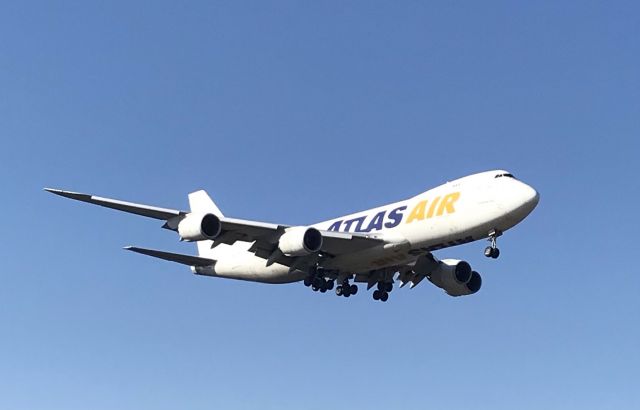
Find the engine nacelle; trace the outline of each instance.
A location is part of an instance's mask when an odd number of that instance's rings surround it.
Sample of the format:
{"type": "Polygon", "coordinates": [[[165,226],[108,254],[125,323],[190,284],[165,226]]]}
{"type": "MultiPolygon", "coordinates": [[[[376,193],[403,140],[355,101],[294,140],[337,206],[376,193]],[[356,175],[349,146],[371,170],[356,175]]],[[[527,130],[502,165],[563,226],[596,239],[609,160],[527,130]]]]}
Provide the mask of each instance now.
{"type": "Polygon", "coordinates": [[[190,241],[213,240],[221,233],[221,221],[215,214],[190,213],[181,220],[178,225],[177,230],[182,240],[190,241]]]}
{"type": "Polygon", "coordinates": [[[316,252],[320,250],[323,242],[322,235],[317,229],[310,227],[291,227],[279,239],[278,247],[283,254],[287,256],[304,256],[316,252]]]}
{"type": "Polygon", "coordinates": [[[451,296],[458,296],[469,295],[477,292],[481,287],[482,280],[480,275],[476,272],[472,270],[470,265],[464,261],[449,259],[441,260],[436,269],[431,272],[428,278],[436,286],[442,288],[445,292],[451,296]]]}

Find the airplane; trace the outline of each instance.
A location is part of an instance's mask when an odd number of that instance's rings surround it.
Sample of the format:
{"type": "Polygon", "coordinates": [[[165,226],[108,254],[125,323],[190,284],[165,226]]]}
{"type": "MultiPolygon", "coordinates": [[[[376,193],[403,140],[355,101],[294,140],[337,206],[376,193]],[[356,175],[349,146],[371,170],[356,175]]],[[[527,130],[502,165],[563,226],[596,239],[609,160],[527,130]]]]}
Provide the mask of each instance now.
{"type": "Polygon", "coordinates": [[[177,232],[180,241],[196,242],[198,256],[194,256],[132,246],[126,246],[126,250],[190,266],[193,273],[207,276],[275,284],[302,282],[313,290],[324,293],[335,288],[336,295],[348,298],[358,292],[357,283],[367,283],[367,291],[375,286],[372,299],[386,302],[395,282],[414,288],[426,278],[450,296],[464,296],[478,292],[482,284],[481,276],[465,261],[454,259],[437,260],[433,251],[485,239],[491,242],[484,251],[485,256],[496,259],[500,253],[496,243],[499,236],[525,219],[539,203],[539,194],[535,189],[517,179],[509,171],[495,170],[475,174],[450,181],[405,200],[307,226],[293,226],[226,217],[204,190],[189,193],[190,211],[168,209],[45,187],[48,192],[72,199],[164,221],[163,228],[177,232]]]}

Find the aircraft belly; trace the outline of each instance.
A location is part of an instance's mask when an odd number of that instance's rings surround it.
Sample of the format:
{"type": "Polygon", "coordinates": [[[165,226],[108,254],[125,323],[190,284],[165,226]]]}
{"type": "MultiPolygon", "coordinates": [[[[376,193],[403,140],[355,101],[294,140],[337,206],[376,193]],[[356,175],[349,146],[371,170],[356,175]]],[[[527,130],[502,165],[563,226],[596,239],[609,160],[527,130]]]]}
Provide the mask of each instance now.
{"type": "Polygon", "coordinates": [[[302,280],[307,275],[299,271],[289,272],[289,267],[277,263],[267,266],[265,259],[257,257],[252,253],[244,250],[240,250],[236,248],[230,252],[226,252],[219,257],[211,272],[212,276],[216,276],[233,279],[275,284],[290,283],[302,280]]]}
{"type": "Polygon", "coordinates": [[[324,268],[350,272],[364,272],[384,267],[400,265],[410,263],[414,261],[416,257],[410,254],[411,245],[406,242],[399,244],[387,244],[355,253],[340,255],[322,264],[324,268]]]}

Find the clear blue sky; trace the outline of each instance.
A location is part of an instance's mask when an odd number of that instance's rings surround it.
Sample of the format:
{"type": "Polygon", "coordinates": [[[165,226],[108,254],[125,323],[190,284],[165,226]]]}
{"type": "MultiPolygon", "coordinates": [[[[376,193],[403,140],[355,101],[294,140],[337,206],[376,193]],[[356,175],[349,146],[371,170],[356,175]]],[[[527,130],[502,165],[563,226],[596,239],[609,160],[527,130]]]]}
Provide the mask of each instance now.
{"type": "Polygon", "coordinates": [[[637,409],[640,366],[638,235],[640,96],[640,7],[635,1],[441,2],[113,2],[0,3],[0,156],[3,222],[0,238],[0,409],[302,409],[404,408],[493,409],[637,409]],[[494,168],[506,168],[541,191],[541,204],[526,221],[500,239],[502,255],[496,262],[482,257],[483,242],[440,251],[436,256],[466,258],[484,277],[483,289],[473,297],[451,298],[429,284],[393,292],[387,304],[376,303],[364,292],[348,299],[312,293],[301,284],[277,286],[195,277],[184,267],[123,251],[120,247],[131,244],[182,252],[196,252],[154,221],[53,197],[40,189],[51,186],[176,208],[187,208],[186,193],[204,187],[230,216],[301,225],[408,197],[448,179],[494,168]]]}

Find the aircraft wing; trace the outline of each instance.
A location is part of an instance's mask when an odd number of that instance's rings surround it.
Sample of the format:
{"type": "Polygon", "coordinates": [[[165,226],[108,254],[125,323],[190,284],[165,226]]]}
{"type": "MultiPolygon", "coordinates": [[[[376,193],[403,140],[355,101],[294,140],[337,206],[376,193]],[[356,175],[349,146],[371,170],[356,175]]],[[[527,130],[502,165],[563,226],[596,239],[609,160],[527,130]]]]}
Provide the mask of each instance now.
{"type": "Polygon", "coordinates": [[[386,243],[383,239],[373,236],[360,233],[353,233],[329,231],[320,230],[323,237],[323,245],[322,250],[332,255],[336,255],[346,253],[352,253],[386,243]]]}
{"type": "Polygon", "coordinates": [[[289,257],[279,252],[278,245],[279,237],[291,226],[274,224],[245,220],[226,218],[221,218],[222,226],[222,234],[212,243],[212,248],[222,243],[232,244],[237,240],[254,243],[248,250],[257,256],[266,260],[267,265],[277,263],[287,266],[292,270],[296,269],[305,270],[319,263],[324,259],[347,253],[353,253],[386,243],[382,239],[359,233],[350,233],[320,230],[323,240],[322,246],[319,252],[305,256],[295,257],[289,257]]]}
{"type": "MultiPolygon", "coordinates": [[[[271,263],[276,262],[291,266],[302,262],[309,263],[313,259],[318,259],[317,255],[299,258],[291,258],[281,255],[274,255],[280,237],[290,225],[284,225],[224,217],[219,215],[222,226],[221,234],[214,240],[212,248],[222,243],[231,244],[237,241],[255,242],[250,250],[260,257],[267,259],[272,258],[271,263]]],[[[68,198],[101,206],[147,217],[166,221],[164,228],[176,231],[179,223],[189,212],[140,204],[75,192],[49,188],[45,188],[45,191],[68,198]]],[[[349,233],[320,230],[323,237],[323,245],[320,251],[324,257],[360,251],[384,243],[382,239],[359,233],[349,233]]]]}
{"type": "Polygon", "coordinates": [[[174,262],[190,266],[210,266],[215,264],[216,260],[205,258],[188,255],[174,253],[150,249],[142,248],[132,246],[128,246],[123,249],[142,254],[174,262]]]}
{"type": "MultiPolygon", "coordinates": [[[[258,241],[256,245],[254,245],[253,250],[264,248],[272,250],[277,244],[279,238],[290,226],[239,219],[225,218],[221,218],[222,226],[222,233],[214,242],[214,246],[220,243],[225,243],[230,244],[238,240],[250,242],[258,241]]],[[[380,244],[384,241],[366,234],[340,232],[320,230],[323,238],[323,243],[321,251],[326,254],[335,255],[359,251],[380,244]]]]}
{"type": "MultiPolygon", "coordinates": [[[[327,231],[320,230],[322,237],[322,246],[319,252],[304,256],[294,257],[290,257],[282,254],[278,247],[278,241],[280,237],[285,231],[284,226],[278,225],[277,228],[273,227],[259,237],[254,237],[248,240],[254,243],[248,250],[257,256],[266,260],[267,265],[274,263],[278,263],[282,265],[288,266],[290,271],[297,269],[304,271],[308,270],[311,266],[322,265],[322,260],[328,259],[346,253],[353,253],[384,244],[385,240],[371,236],[355,233],[327,231]]],[[[249,224],[243,224],[239,225],[241,231],[245,230],[244,226],[252,226],[249,224]]],[[[213,247],[219,242],[215,241],[213,247]]]]}
{"type": "Polygon", "coordinates": [[[113,199],[99,197],[93,195],[48,188],[43,190],[54,194],[72,199],[97,205],[122,211],[148,217],[161,220],[167,220],[182,215],[186,215],[188,212],[162,208],[151,206],[127,202],[113,199]]]}

